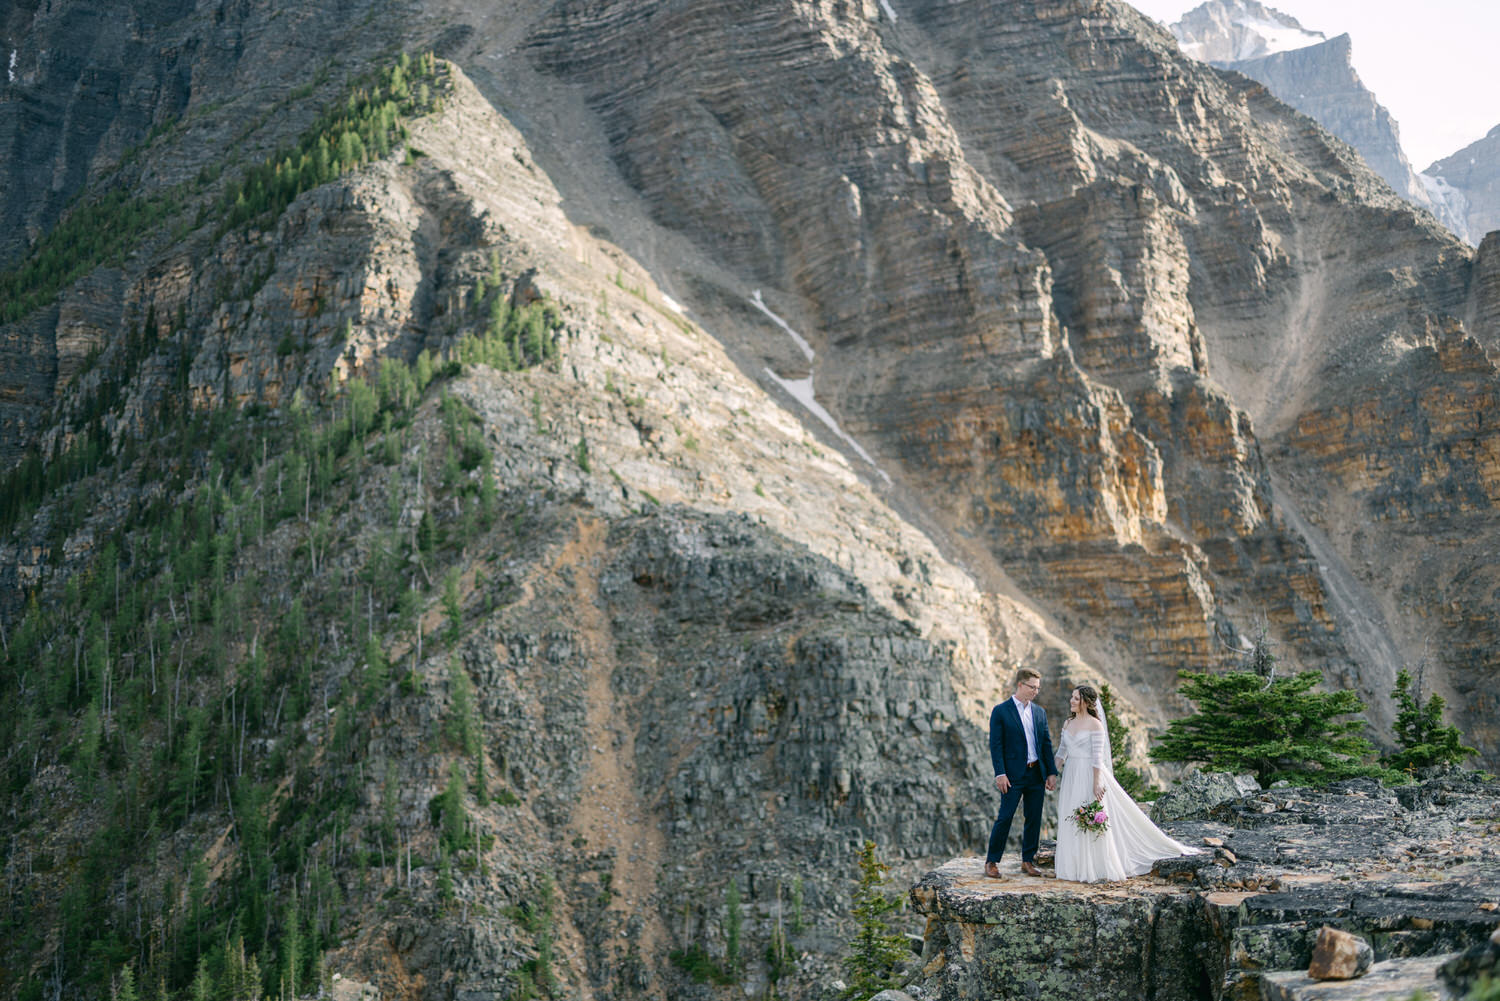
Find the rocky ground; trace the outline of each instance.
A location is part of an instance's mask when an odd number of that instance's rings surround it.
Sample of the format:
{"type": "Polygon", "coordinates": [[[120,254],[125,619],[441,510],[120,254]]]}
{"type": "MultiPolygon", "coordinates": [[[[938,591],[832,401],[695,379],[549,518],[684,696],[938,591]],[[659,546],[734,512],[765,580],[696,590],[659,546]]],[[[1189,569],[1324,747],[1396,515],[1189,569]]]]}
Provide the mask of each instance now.
{"type": "Polygon", "coordinates": [[[980,858],[956,858],[921,878],[910,891],[913,907],[928,918],[920,970],[904,990],[912,997],[948,1001],[960,998],[1217,999],[1407,998],[1417,989],[1445,998],[1472,980],[1500,918],[1500,783],[1472,772],[1390,789],[1368,780],[1348,780],[1324,790],[1281,787],[1223,799],[1225,786],[1164,825],[1177,839],[1206,848],[1205,854],[1162,861],[1151,874],[1116,884],[1085,885],[1022,875],[1013,859],[1000,883],[984,877],[980,858]],[[1334,987],[1305,976],[1319,929],[1325,925],[1352,932],[1372,945],[1375,963],[1363,977],[1334,987]]]}

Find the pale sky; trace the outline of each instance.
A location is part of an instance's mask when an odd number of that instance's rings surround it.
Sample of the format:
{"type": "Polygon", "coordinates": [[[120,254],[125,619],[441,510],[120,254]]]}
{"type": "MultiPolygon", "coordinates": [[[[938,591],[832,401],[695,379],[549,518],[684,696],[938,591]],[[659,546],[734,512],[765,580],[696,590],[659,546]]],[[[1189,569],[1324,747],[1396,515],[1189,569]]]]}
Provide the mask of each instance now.
{"type": "MultiPolygon", "coordinates": [[[[1398,121],[1403,148],[1414,169],[1419,171],[1485,135],[1500,122],[1500,86],[1496,82],[1496,63],[1500,53],[1500,2],[1488,0],[1260,0],[1267,5],[1295,17],[1305,29],[1333,37],[1346,32],[1352,37],[1352,63],[1364,84],[1398,121]]],[[[1184,12],[1198,5],[1198,0],[1127,0],[1139,10],[1167,25],[1178,20],[1184,12]]]]}

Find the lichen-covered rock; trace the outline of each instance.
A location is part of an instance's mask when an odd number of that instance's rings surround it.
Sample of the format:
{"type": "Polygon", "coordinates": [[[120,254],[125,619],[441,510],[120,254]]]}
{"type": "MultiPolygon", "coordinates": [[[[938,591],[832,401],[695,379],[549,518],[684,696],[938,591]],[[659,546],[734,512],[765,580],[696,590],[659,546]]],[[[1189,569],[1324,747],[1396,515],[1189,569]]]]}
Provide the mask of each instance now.
{"type": "Polygon", "coordinates": [[[1457,997],[1466,997],[1481,978],[1500,979],[1500,928],[1497,928],[1486,943],[1472,947],[1444,962],[1438,970],[1438,975],[1457,997]]]}
{"type": "Polygon", "coordinates": [[[1415,996],[1440,1001],[1462,998],[1462,994],[1452,994],[1435,974],[1445,960],[1441,955],[1375,962],[1364,976],[1350,981],[1318,981],[1299,971],[1277,971],[1264,974],[1256,981],[1255,990],[1262,1001],[1411,1001],[1415,996]]]}
{"type": "Polygon", "coordinates": [[[1222,804],[1236,802],[1253,793],[1261,791],[1259,784],[1251,774],[1233,775],[1225,773],[1195,772],[1189,773],[1151,804],[1150,817],[1158,824],[1178,820],[1205,819],[1222,804]]]}
{"type": "Polygon", "coordinates": [[[1489,834],[1490,819],[1500,804],[1500,784],[1473,777],[1463,794],[1440,804],[1446,780],[1437,778],[1408,811],[1394,796],[1379,800],[1380,811],[1365,813],[1371,791],[1357,780],[1332,791],[1289,788],[1260,794],[1283,797],[1256,827],[1242,829],[1215,822],[1171,824],[1170,831],[1181,840],[1216,843],[1215,854],[1162,862],[1150,875],[1115,884],[1084,885],[1015,875],[1000,883],[982,878],[980,859],[956,859],[929,873],[912,888],[912,903],[929,921],[922,971],[915,985],[943,1001],[980,996],[1049,996],[1170,998],[1323,997],[1307,987],[1320,931],[1330,925],[1355,941],[1340,972],[1348,976],[1367,966],[1368,995],[1345,991],[1328,997],[1396,997],[1396,986],[1417,983],[1436,994],[1434,971],[1455,952],[1473,947],[1471,967],[1483,963],[1500,920],[1489,899],[1500,891],[1500,853],[1489,834]],[[1338,822],[1350,815],[1363,818],[1357,825],[1338,822]],[[1108,940],[1108,951],[1089,944],[1108,940]]]}

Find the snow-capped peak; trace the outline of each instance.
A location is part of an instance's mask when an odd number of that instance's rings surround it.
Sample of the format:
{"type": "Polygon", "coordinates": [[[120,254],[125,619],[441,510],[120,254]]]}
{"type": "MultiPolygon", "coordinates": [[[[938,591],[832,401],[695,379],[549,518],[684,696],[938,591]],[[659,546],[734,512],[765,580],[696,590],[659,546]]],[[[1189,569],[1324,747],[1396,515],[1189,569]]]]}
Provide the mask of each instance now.
{"type": "Polygon", "coordinates": [[[1184,55],[1206,62],[1235,62],[1316,45],[1328,40],[1323,33],[1306,29],[1293,17],[1253,0],[1209,0],[1181,17],[1171,28],[1184,55]]]}

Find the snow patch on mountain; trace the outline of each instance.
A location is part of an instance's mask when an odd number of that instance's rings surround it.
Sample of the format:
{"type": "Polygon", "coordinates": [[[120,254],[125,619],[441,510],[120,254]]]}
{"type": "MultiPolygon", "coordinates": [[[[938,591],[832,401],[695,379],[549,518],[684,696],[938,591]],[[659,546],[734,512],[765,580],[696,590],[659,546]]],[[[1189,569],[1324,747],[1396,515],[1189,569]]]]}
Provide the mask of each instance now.
{"type": "MultiPolygon", "coordinates": [[[[764,370],[767,376],[817,418],[839,439],[875,470],[885,483],[891,484],[891,478],[859,443],[844,431],[832,414],[817,401],[814,388],[814,372],[810,371],[807,377],[800,379],[785,379],[767,366],[764,370]]],[[[809,343],[782,318],[771,310],[765,303],[760,289],[756,289],[750,298],[750,302],[788,335],[805,355],[810,364],[815,358],[815,352],[809,343]]]]}
{"type": "Polygon", "coordinates": [[[1439,220],[1458,237],[1471,245],[1477,244],[1477,238],[1469,233],[1466,221],[1469,210],[1469,202],[1464,192],[1452,186],[1445,178],[1425,173],[1417,174],[1439,220]]]}
{"type": "Polygon", "coordinates": [[[1208,62],[1225,62],[1261,58],[1272,54],[1308,47],[1328,40],[1322,32],[1306,30],[1294,17],[1252,0],[1235,0],[1231,3],[1215,2],[1205,3],[1184,15],[1171,29],[1178,40],[1181,51],[1189,57],[1208,62]]]}

